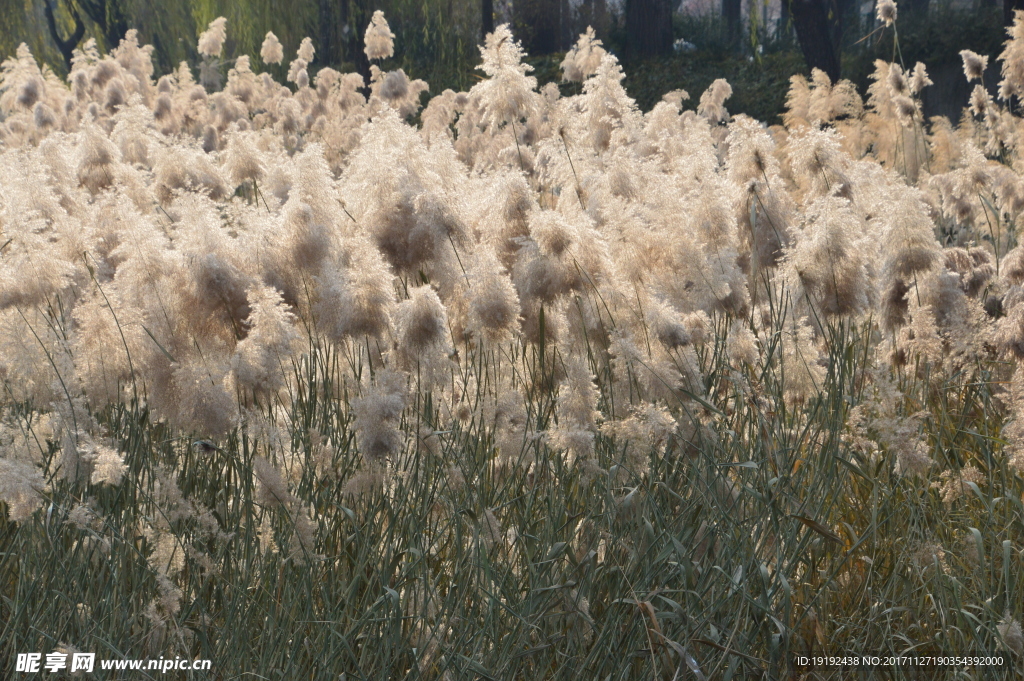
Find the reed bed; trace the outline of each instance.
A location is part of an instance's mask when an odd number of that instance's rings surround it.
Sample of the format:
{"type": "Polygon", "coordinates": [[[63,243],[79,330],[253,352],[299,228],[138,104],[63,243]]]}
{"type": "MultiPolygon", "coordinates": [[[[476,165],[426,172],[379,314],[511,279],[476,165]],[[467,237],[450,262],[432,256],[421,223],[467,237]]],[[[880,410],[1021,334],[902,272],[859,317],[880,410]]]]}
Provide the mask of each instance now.
{"type": "MultiPolygon", "coordinates": [[[[424,96],[430,85],[394,68],[394,35],[379,11],[364,34],[372,81],[314,65],[313,41],[302,41],[283,85],[258,70],[283,63],[285,48],[269,33],[259,54],[221,61],[228,25],[218,18],[198,40],[202,61],[154,80],[151,53],[132,32],[107,56],[86,44],[65,83],[22,49],[2,66],[0,105],[0,661],[12,669],[17,653],[81,650],[109,658],[210,658],[215,678],[320,679],[795,679],[794,655],[998,655],[1021,662],[1024,459],[1024,252],[1016,242],[1024,201],[1018,101],[1024,87],[1024,14],[1018,13],[1003,54],[998,98],[978,86],[960,122],[922,121],[918,96],[930,83],[925,66],[880,62],[865,101],[848,82],[793,77],[783,126],[728,113],[729,83],[717,80],[688,112],[677,90],[644,115],[623,90],[621,67],[589,31],[562,63],[578,94],[537,86],[508,27],[499,27],[481,48],[481,78],[470,90],[424,96]]],[[[1011,666],[931,669],[929,678],[993,678],[1021,674],[1011,666]]],[[[965,77],[979,79],[988,58],[964,51],[965,77]]],[[[919,669],[874,670],[879,678],[921,678],[919,669]]],[[[894,31],[896,5],[879,2],[879,17],[894,31]]],[[[843,678],[849,671],[819,669],[801,678],[843,678]]]]}

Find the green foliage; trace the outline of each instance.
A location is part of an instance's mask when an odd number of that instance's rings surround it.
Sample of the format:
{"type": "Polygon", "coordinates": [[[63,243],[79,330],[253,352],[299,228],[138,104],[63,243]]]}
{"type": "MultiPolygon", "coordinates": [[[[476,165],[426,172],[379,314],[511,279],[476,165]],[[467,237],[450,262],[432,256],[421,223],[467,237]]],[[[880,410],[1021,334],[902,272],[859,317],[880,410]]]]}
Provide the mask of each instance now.
{"type": "MultiPolygon", "coordinates": [[[[308,35],[320,51],[320,3],[311,0],[283,3],[266,0],[172,0],[157,4],[140,0],[107,0],[124,17],[125,25],[139,29],[140,44],[154,44],[157,75],[173,70],[180,61],[196,62],[196,40],[209,22],[220,16],[227,18],[227,36],[223,57],[229,60],[243,54],[251,55],[257,64],[261,45],[267,31],[274,31],[285,49],[286,62],[293,58],[301,40],[308,35]]],[[[360,43],[373,9],[385,10],[402,48],[399,65],[413,76],[469,87],[468,74],[479,58],[478,50],[479,5],[467,0],[457,2],[394,0],[369,5],[351,0],[334,4],[347,8],[348,24],[338,28],[348,42],[360,43]]],[[[53,42],[43,14],[44,0],[25,0],[24,11],[17,4],[0,9],[0,54],[13,55],[19,43],[25,42],[39,59],[62,74],[67,70],[53,42]]],[[[85,40],[93,36],[104,53],[116,46],[116,41],[108,39],[98,25],[82,13],[87,29],[85,40]]],[[[72,35],[74,24],[66,0],[57,0],[57,18],[62,37],[72,35]]],[[[322,55],[314,64],[314,68],[342,63],[324,63],[322,55]]]]}
{"type": "MultiPolygon", "coordinates": [[[[34,0],[6,0],[0,7],[0,61],[6,57],[14,55],[19,44],[25,43],[41,61],[63,71],[63,61],[59,51],[51,39],[43,12],[43,4],[34,0]]],[[[55,16],[59,27],[65,37],[70,35],[74,29],[70,16],[66,12],[58,11],[55,16]]]]}
{"type": "Polygon", "coordinates": [[[931,73],[937,73],[944,67],[951,66],[959,73],[961,64],[960,51],[966,49],[991,58],[993,64],[1008,36],[1002,22],[1002,7],[993,5],[974,10],[958,10],[940,4],[924,17],[909,16],[905,19],[901,16],[898,25],[898,34],[891,30],[879,31],[844,54],[843,76],[856,84],[861,92],[866,91],[876,59],[902,61],[910,69],[919,60],[927,65],[931,73]]]}
{"type": "Polygon", "coordinates": [[[712,52],[723,57],[731,51],[727,44],[727,40],[725,23],[720,16],[711,14],[705,15],[688,15],[678,14],[674,16],[673,29],[674,37],[682,39],[692,44],[700,51],[712,52]]]}
{"type": "Polygon", "coordinates": [[[624,85],[643,110],[648,110],[656,104],[664,93],[679,88],[686,89],[692,99],[684,103],[684,108],[695,109],[700,95],[715,79],[725,78],[733,88],[733,95],[726,104],[731,114],[743,113],[772,125],[779,122],[779,116],[785,108],[785,99],[791,76],[796,73],[808,73],[802,57],[794,53],[770,53],[757,60],[741,57],[720,58],[709,52],[697,52],[637,63],[625,63],[624,68],[627,74],[624,85]]]}
{"type": "MultiPolygon", "coordinates": [[[[701,94],[716,79],[725,78],[733,88],[733,94],[726,104],[731,114],[745,114],[772,125],[781,122],[780,115],[785,109],[785,100],[790,78],[795,73],[808,74],[802,57],[794,53],[770,53],[758,61],[741,57],[722,57],[712,52],[700,51],[694,53],[673,55],[665,58],[623,62],[626,79],[622,82],[630,97],[634,98],[641,110],[648,111],[661,100],[663,95],[671,90],[684,89],[690,94],[690,99],[683,102],[683,109],[696,109],[701,94]]],[[[530,74],[537,78],[539,87],[551,82],[558,83],[564,97],[581,91],[579,84],[562,82],[561,62],[564,54],[527,58],[527,62],[536,69],[530,74]]]]}
{"type": "MultiPolygon", "coordinates": [[[[921,61],[934,68],[949,63],[960,65],[959,51],[966,49],[989,55],[993,60],[1002,50],[1008,35],[1002,21],[1002,8],[994,4],[976,9],[965,10],[939,5],[924,18],[918,19],[912,18],[900,22],[898,38],[900,51],[908,65],[921,61]]],[[[891,31],[882,39],[876,40],[869,51],[879,58],[891,58],[893,36],[891,31]]]]}
{"type": "Polygon", "coordinates": [[[397,65],[412,77],[426,80],[431,85],[431,94],[438,94],[445,89],[466,90],[476,81],[472,76],[474,67],[480,62],[479,43],[480,10],[478,2],[442,2],[438,0],[423,2],[411,0],[391,0],[381,4],[396,38],[397,65]]]}
{"type": "MultiPolygon", "coordinates": [[[[790,75],[808,72],[789,32],[768,31],[760,42],[765,54],[752,60],[726,45],[721,19],[710,16],[676,15],[673,33],[698,47],[697,52],[626,65],[628,90],[646,111],[668,90],[684,88],[693,96],[689,106],[715,78],[726,78],[735,90],[728,108],[774,124],[782,111],[790,75]]],[[[226,60],[248,53],[256,64],[265,32],[273,30],[284,46],[288,61],[304,36],[312,36],[319,52],[321,35],[317,3],[305,0],[285,5],[267,0],[172,0],[159,6],[139,0],[113,0],[129,25],[139,28],[141,44],[154,44],[157,74],[170,72],[181,61],[196,62],[195,40],[213,18],[226,16],[229,36],[223,53],[226,60]]],[[[427,80],[434,95],[446,89],[467,90],[476,80],[474,68],[479,61],[479,4],[474,2],[387,0],[374,6],[383,9],[397,38],[398,56],[385,68],[402,68],[412,77],[427,80]]],[[[901,16],[899,39],[904,60],[909,65],[921,60],[934,69],[959,61],[958,50],[969,49],[995,57],[1005,39],[999,7],[967,12],[937,4],[926,17],[901,16]]],[[[64,62],[51,40],[39,0],[26,0],[23,8],[15,4],[0,10],[0,53],[10,56],[23,40],[38,58],[63,74],[64,62]]],[[[875,58],[892,59],[892,31],[880,33],[860,42],[860,29],[848,25],[846,36],[849,45],[844,57],[844,75],[865,92],[875,58]]],[[[339,30],[352,43],[341,62],[328,62],[320,51],[311,69],[332,66],[352,70],[371,11],[358,2],[349,2],[347,24],[339,30]]],[[[561,81],[557,66],[562,56],[533,55],[539,83],[561,81]]],[[[64,0],[58,3],[57,18],[61,34],[68,37],[75,27],[64,0]]],[[[103,49],[111,48],[96,25],[87,20],[87,37],[95,37],[103,49]]],[[[621,42],[621,25],[612,24],[606,41],[612,50],[621,42]]]]}

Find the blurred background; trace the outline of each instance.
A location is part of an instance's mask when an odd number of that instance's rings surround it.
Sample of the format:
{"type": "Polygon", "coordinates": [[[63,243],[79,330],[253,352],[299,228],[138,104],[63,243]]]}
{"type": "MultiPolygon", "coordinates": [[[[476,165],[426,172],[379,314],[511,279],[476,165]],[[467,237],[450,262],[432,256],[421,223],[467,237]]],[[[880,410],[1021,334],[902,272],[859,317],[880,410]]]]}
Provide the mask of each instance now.
{"type": "MultiPolygon", "coordinates": [[[[311,37],[317,50],[310,75],[323,66],[369,73],[361,39],[374,9],[383,9],[396,38],[396,54],[384,68],[403,68],[412,77],[428,80],[433,95],[447,88],[466,90],[480,77],[478,43],[496,25],[508,22],[525,47],[541,84],[562,78],[558,66],[564,53],[588,25],[625,66],[627,92],[647,111],[665,92],[682,87],[691,93],[690,107],[715,78],[726,78],[735,90],[728,109],[774,124],[783,109],[789,76],[818,67],[834,79],[849,78],[863,93],[875,59],[926,65],[935,84],[924,92],[925,115],[959,116],[970,92],[961,71],[960,49],[969,49],[996,58],[1015,8],[1024,8],[1024,0],[907,0],[899,4],[896,28],[884,28],[876,18],[875,0],[288,0],[40,0],[0,0],[0,54],[10,57],[22,41],[58,74],[66,75],[75,49],[93,37],[102,52],[115,46],[128,28],[138,28],[140,43],[153,45],[157,77],[185,61],[197,68],[196,40],[210,21],[219,16],[227,17],[228,38],[223,55],[226,62],[247,53],[256,63],[265,32],[274,31],[286,49],[286,64],[268,68],[280,81],[303,36],[311,37]]],[[[993,70],[985,79],[993,84],[999,78],[993,70]]],[[[563,85],[566,93],[576,92],[574,85],[563,85]]]]}

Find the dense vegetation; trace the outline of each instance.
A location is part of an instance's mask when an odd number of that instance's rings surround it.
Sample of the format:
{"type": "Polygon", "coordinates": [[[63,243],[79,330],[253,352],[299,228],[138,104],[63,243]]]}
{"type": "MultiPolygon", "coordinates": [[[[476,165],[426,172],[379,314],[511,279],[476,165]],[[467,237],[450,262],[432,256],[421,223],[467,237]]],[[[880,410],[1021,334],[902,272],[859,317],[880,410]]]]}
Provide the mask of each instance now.
{"type": "MultiPolygon", "coordinates": [[[[134,30],[109,55],[85,42],[65,79],[39,65],[26,45],[3,64],[0,88],[0,660],[11,669],[16,653],[83,650],[101,657],[211,658],[217,675],[257,674],[266,678],[785,678],[795,653],[997,654],[1021,662],[1024,596],[1017,581],[1024,555],[1024,250],[1016,237],[1024,201],[1018,100],[1024,90],[1024,13],[1000,56],[999,97],[977,85],[959,124],[923,120],[921,98],[932,83],[925,66],[877,60],[866,101],[849,81],[831,83],[821,71],[791,79],[782,123],[770,126],[726,110],[733,88],[715,79],[687,111],[688,93],[674,88],[643,113],[624,90],[621,64],[588,32],[560,63],[566,86],[538,85],[506,25],[488,36],[474,86],[434,93],[393,63],[395,34],[379,12],[361,34],[371,79],[325,67],[310,76],[315,40],[287,48],[268,32],[250,54],[222,63],[232,20],[213,19],[197,42],[198,75],[186,65],[160,77],[134,30]]],[[[961,66],[971,85],[985,77],[988,57],[965,49],[961,66]]],[[[1011,671],[945,667],[934,678],[986,678],[1011,671]]],[[[891,32],[896,7],[882,0],[878,17],[891,32]]]]}
{"type": "MultiPolygon", "coordinates": [[[[69,72],[71,53],[92,38],[102,53],[115,48],[128,28],[136,27],[140,44],[153,44],[154,79],[174,72],[183,60],[196,70],[202,60],[194,40],[216,16],[224,16],[230,26],[221,60],[249,54],[256,61],[265,32],[273,30],[288,53],[297,49],[303,37],[310,36],[318,52],[307,68],[311,77],[326,66],[342,72],[357,71],[369,78],[369,63],[362,49],[362,32],[374,9],[383,9],[402,49],[386,65],[429,82],[435,95],[445,89],[466,90],[475,83],[483,4],[477,0],[382,0],[374,5],[358,0],[298,0],[286,4],[252,0],[228,3],[205,0],[169,0],[155,13],[151,4],[116,0],[31,0],[0,6],[0,54],[11,55],[23,41],[37,59],[63,77],[69,72]],[[52,7],[53,27],[47,20],[46,6],[52,7]]],[[[765,6],[764,17],[748,15],[741,26],[734,26],[716,13],[675,12],[672,34],[682,48],[670,54],[649,58],[629,53],[622,3],[588,0],[572,4],[523,1],[511,6],[500,1],[489,3],[495,17],[511,19],[516,36],[532,38],[531,59],[539,85],[562,81],[558,65],[577,36],[591,24],[607,49],[621,59],[627,76],[625,87],[643,111],[649,111],[667,91],[682,88],[701,93],[715,78],[726,78],[735,90],[729,109],[774,125],[785,110],[786,83],[793,74],[809,75],[790,20],[765,6]],[[554,23],[547,41],[538,40],[529,23],[542,20],[554,23]]],[[[995,55],[1005,36],[1001,9],[992,3],[966,9],[945,0],[915,1],[900,22],[899,41],[905,63],[926,62],[936,86],[921,100],[926,116],[947,115],[955,120],[969,93],[959,75],[959,50],[995,55]]],[[[865,95],[875,59],[895,60],[896,32],[879,30],[880,23],[847,0],[842,0],[842,74],[865,95]]],[[[278,80],[284,80],[285,70],[262,66],[278,80]]],[[[999,79],[994,72],[988,78],[990,87],[999,79]]],[[[577,90],[564,86],[563,94],[575,94],[577,90]]]]}

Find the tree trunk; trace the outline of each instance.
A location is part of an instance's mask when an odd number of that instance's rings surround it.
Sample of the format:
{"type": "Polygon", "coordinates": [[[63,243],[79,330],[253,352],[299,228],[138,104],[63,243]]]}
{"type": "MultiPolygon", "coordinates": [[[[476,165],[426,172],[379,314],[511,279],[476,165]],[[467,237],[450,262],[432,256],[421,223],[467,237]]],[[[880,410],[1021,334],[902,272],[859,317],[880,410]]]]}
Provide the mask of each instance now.
{"type": "Polygon", "coordinates": [[[777,38],[781,38],[790,36],[792,31],[790,7],[789,0],[781,0],[780,16],[776,33],[777,38]]]}
{"type": "Polygon", "coordinates": [[[488,34],[494,32],[494,15],[493,0],[481,0],[481,44],[488,34]]]}
{"type": "Polygon", "coordinates": [[[481,41],[482,43],[486,35],[494,31],[494,13],[493,0],[481,0],[481,41]]]}
{"type": "Polygon", "coordinates": [[[790,13],[800,46],[808,67],[822,69],[835,84],[841,77],[839,51],[841,32],[841,22],[838,26],[839,36],[835,36],[837,25],[829,19],[829,10],[833,9],[833,15],[838,19],[838,11],[828,6],[827,0],[790,0],[790,13]]]}
{"type": "Polygon", "coordinates": [[[741,28],[741,12],[742,0],[722,0],[722,14],[725,26],[727,44],[731,47],[735,47],[739,43],[741,28]]]}
{"type": "Polygon", "coordinates": [[[558,3],[551,0],[516,0],[513,5],[514,19],[514,33],[521,42],[528,55],[535,56],[556,52],[558,48],[559,25],[558,18],[558,3]]]}
{"type": "Polygon", "coordinates": [[[117,47],[130,27],[123,11],[117,0],[78,0],[77,5],[91,20],[99,26],[103,35],[104,46],[108,51],[117,47]]]}
{"type": "Polygon", "coordinates": [[[342,3],[337,0],[318,0],[318,40],[316,58],[320,65],[337,65],[344,61],[343,53],[344,49],[341,33],[341,29],[345,22],[342,17],[343,10],[342,3]]]}
{"type": "Polygon", "coordinates": [[[930,4],[930,0],[910,0],[909,6],[911,14],[922,16],[926,16],[930,4]]]}
{"type": "Polygon", "coordinates": [[[365,52],[365,45],[364,41],[365,31],[370,22],[372,14],[360,0],[343,0],[348,23],[354,28],[348,37],[348,58],[354,63],[356,71],[363,76],[364,82],[368,85],[371,77],[369,60],[365,52]]]}
{"type": "Polygon", "coordinates": [[[66,68],[71,72],[73,52],[78,45],[84,35],[85,27],[81,18],[74,6],[70,6],[70,12],[75,22],[75,30],[67,40],[62,39],[57,28],[54,13],[54,6],[49,1],[45,4],[44,12],[51,35],[65,61],[66,68]]]}
{"type": "MultiPolygon", "coordinates": [[[[829,0],[826,11],[828,21],[833,43],[835,47],[837,58],[841,60],[841,56],[843,48],[844,27],[847,20],[853,18],[856,12],[856,7],[860,0],[829,0]]],[[[927,4],[928,0],[924,0],[927,4]]]]}
{"type": "Polygon", "coordinates": [[[631,56],[646,57],[663,55],[671,52],[673,40],[672,27],[672,7],[669,0],[626,0],[625,8],[627,49],[631,56]]]}
{"type": "MultiPolygon", "coordinates": [[[[608,35],[610,20],[608,9],[605,0],[584,0],[577,6],[578,22],[575,33],[579,34],[584,32],[587,26],[594,28],[596,34],[603,39],[608,35]]],[[[572,43],[576,41],[576,35],[572,35],[572,43]]]]}

